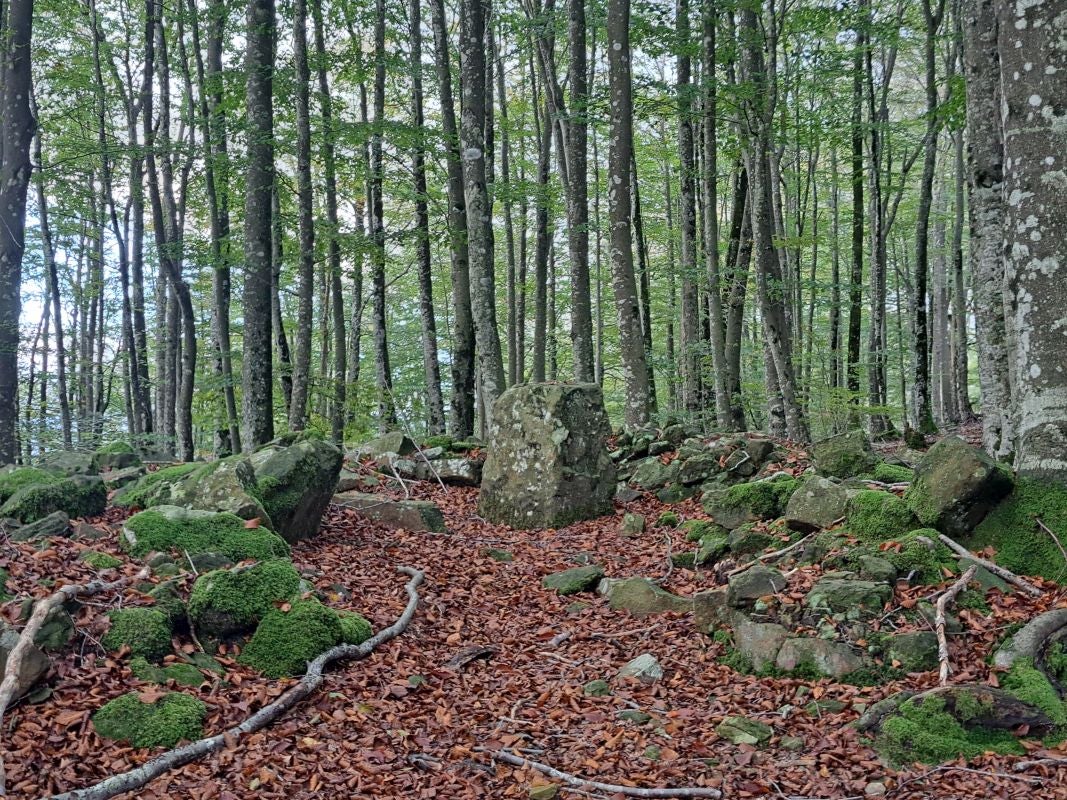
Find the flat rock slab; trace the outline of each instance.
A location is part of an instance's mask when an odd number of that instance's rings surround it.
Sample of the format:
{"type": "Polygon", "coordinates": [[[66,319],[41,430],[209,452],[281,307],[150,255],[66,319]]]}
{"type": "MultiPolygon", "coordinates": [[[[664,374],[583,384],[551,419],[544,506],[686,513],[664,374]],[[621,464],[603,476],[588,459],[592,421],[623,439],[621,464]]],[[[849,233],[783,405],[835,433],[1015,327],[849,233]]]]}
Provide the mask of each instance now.
{"type": "Polygon", "coordinates": [[[428,501],[402,500],[390,500],[379,495],[362,493],[357,491],[349,491],[333,495],[333,502],[338,505],[349,508],[374,521],[392,528],[402,528],[413,532],[426,531],[443,533],[448,532],[440,509],[436,504],[428,501]]]}

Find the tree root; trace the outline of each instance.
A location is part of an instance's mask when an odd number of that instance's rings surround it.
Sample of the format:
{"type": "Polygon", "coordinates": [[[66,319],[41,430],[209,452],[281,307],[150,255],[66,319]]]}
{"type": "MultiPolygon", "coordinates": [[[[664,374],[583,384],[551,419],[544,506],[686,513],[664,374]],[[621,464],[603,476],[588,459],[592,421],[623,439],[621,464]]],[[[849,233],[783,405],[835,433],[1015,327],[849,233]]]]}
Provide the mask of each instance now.
{"type": "Polygon", "coordinates": [[[397,621],[358,646],[344,644],[333,647],[310,662],[306,673],[299,682],[273,702],[265,706],[239,724],[219,734],[190,743],[169,751],[127,772],[110,777],[92,786],[52,796],[44,800],[106,800],[120,794],[141,788],[164,773],[222,749],[242,735],[258,731],[273,722],[317,690],[324,680],[323,672],[326,666],[337,660],[365,658],[379,646],[403,633],[411,622],[419,602],[417,588],[424,580],[424,573],[411,567],[399,567],[398,571],[411,577],[405,587],[408,597],[407,605],[397,621]]]}
{"type": "MultiPolygon", "coordinates": [[[[86,584],[73,584],[65,586],[35,604],[33,611],[27,623],[19,635],[18,641],[9,654],[0,686],[0,730],[3,730],[3,715],[13,699],[18,686],[18,676],[23,661],[33,644],[34,640],[50,613],[70,600],[83,596],[89,596],[121,588],[134,579],[143,579],[149,575],[146,569],[131,578],[127,576],[112,582],[93,581],[86,584]]],[[[0,795],[6,795],[6,780],[2,752],[0,752],[0,795]]]]}
{"type": "Polygon", "coordinates": [[[641,798],[710,798],[717,799],[722,797],[722,793],[717,789],[706,787],[655,788],[642,788],[604,783],[586,779],[558,770],[548,765],[505,751],[495,751],[479,747],[475,751],[489,754],[491,758],[518,767],[528,767],[577,788],[641,798]]]}
{"type": "Polygon", "coordinates": [[[1027,594],[1033,597],[1039,597],[1043,595],[1043,591],[1024,579],[1016,575],[1007,569],[974,554],[944,534],[940,534],[938,539],[959,555],[976,563],[1006,581],[1014,585],[1027,594]]]}
{"type": "Polygon", "coordinates": [[[936,603],[935,628],[938,643],[939,669],[939,686],[947,685],[950,670],[949,653],[946,632],[946,608],[966,587],[977,571],[977,565],[971,565],[953,585],[940,596],[936,603]]]}

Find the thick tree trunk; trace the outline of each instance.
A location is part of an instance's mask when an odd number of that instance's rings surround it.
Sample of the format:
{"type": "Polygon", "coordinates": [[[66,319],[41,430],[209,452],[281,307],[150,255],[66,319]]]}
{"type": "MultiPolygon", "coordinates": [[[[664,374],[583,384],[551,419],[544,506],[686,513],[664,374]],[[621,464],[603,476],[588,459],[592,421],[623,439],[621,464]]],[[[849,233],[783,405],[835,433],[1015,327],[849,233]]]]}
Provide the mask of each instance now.
{"type": "Polygon", "coordinates": [[[252,450],[274,438],[273,375],[271,351],[272,307],[271,295],[272,273],[272,191],[274,184],[273,120],[273,62],[275,27],[273,0],[249,0],[247,8],[246,91],[246,110],[248,121],[248,158],[245,181],[244,258],[244,279],[243,302],[244,328],[242,378],[243,445],[252,450]]]}
{"type": "Polygon", "coordinates": [[[1012,316],[1008,323],[1015,348],[1011,355],[1018,420],[1016,467],[1021,475],[1067,482],[1067,376],[1064,372],[1064,319],[1067,314],[1067,297],[1062,286],[1067,275],[1067,210],[1062,199],[1067,186],[1067,48],[1064,38],[1067,1],[1049,0],[1043,3],[998,3],[997,11],[1005,174],[1004,190],[1005,281],[1012,316]]]}
{"type": "Polygon", "coordinates": [[[967,88],[967,119],[970,262],[977,342],[984,448],[999,459],[1010,458],[1015,448],[1014,422],[1011,412],[1011,391],[1004,295],[1003,223],[1005,215],[1003,141],[1000,123],[1000,58],[997,47],[997,20],[994,0],[965,0],[963,16],[964,42],[963,57],[967,88]]]}
{"type": "Polygon", "coordinates": [[[475,354],[474,325],[472,317],[466,206],[464,192],[464,180],[458,129],[455,114],[446,21],[443,0],[432,0],[431,9],[443,133],[445,137],[448,174],[448,227],[450,238],[453,316],[451,372],[452,386],[450,425],[453,435],[461,438],[472,435],[474,424],[474,362],[475,354]]]}
{"type": "Polygon", "coordinates": [[[37,127],[29,105],[31,82],[31,46],[33,15],[33,0],[10,0],[6,8],[5,45],[0,55],[3,59],[3,83],[0,89],[0,109],[2,113],[0,124],[0,154],[0,465],[14,463],[19,455],[17,439],[19,322],[21,310],[21,285],[24,245],[26,201],[31,174],[30,147],[37,127]]]}
{"type": "Polygon", "coordinates": [[[490,0],[462,0],[460,10],[460,47],[462,102],[460,141],[463,164],[463,186],[467,213],[471,303],[474,321],[480,393],[483,399],[483,419],[489,429],[492,419],[492,406],[504,388],[504,375],[495,308],[495,275],[493,254],[491,209],[487,187],[485,127],[486,115],[486,42],[490,0]]]}
{"type": "Polygon", "coordinates": [[[646,423],[649,417],[648,387],[644,345],[642,338],[632,251],[631,222],[630,174],[633,144],[633,123],[630,39],[630,0],[607,0],[607,42],[609,77],[609,103],[612,121],[608,157],[608,201],[611,230],[609,242],[612,270],[612,281],[618,316],[619,344],[625,390],[624,420],[628,427],[637,427],[646,423]]]}

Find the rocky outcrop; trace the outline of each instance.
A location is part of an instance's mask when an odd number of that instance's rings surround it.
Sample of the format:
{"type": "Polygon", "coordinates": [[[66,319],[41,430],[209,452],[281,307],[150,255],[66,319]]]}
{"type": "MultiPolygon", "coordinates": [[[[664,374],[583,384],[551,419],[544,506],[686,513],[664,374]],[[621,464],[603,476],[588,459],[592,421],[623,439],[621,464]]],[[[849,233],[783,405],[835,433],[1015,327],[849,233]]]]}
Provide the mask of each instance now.
{"type": "Polygon", "coordinates": [[[598,593],[608,598],[611,609],[625,609],[637,617],[648,616],[672,611],[677,612],[684,612],[692,610],[692,600],[669,593],[645,577],[632,577],[625,579],[614,579],[606,578],[601,580],[597,588],[598,593]]]}
{"type": "Polygon", "coordinates": [[[562,527],[572,522],[602,515],[611,511],[615,485],[615,468],[605,448],[610,431],[600,388],[594,384],[535,383],[515,386],[505,391],[495,403],[488,456],[484,467],[479,512],[488,520],[524,529],[562,527]]]}

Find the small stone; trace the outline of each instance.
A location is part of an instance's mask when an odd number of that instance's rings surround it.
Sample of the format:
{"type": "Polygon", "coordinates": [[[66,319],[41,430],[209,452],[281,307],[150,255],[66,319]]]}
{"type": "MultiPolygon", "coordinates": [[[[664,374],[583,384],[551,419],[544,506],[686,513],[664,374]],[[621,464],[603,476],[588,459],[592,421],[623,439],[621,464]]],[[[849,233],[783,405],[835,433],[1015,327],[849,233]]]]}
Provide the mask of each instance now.
{"type": "Polygon", "coordinates": [[[663,677],[663,670],[655,656],[649,653],[644,653],[633,659],[618,671],[617,676],[621,678],[635,678],[644,683],[652,683],[659,680],[663,677]]]}
{"type": "Polygon", "coordinates": [[[885,784],[881,782],[871,782],[866,785],[864,791],[865,795],[869,797],[878,797],[883,796],[887,793],[887,788],[885,784]]]}
{"type": "Polygon", "coordinates": [[[692,609],[692,601],[669,593],[645,577],[633,577],[624,580],[608,579],[602,580],[597,588],[599,594],[607,596],[612,609],[624,609],[637,616],[645,616],[672,611],[684,612],[692,609]]]}
{"type": "Polygon", "coordinates": [[[800,737],[788,736],[783,736],[780,740],[779,745],[784,749],[790,751],[798,751],[804,748],[805,744],[804,740],[800,737]]]}
{"type": "Polygon", "coordinates": [[[847,708],[848,704],[842,701],[831,698],[823,698],[810,702],[805,708],[808,714],[814,717],[820,717],[825,714],[834,714],[839,713],[847,708]]]}
{"type": "Polygon", "coordinates": [[[530,800],[552,800],[557,797],[559,787],[554,784],[542,784],[529,787],[529,796],[530,800]]]}
{"type": "Polygon", "coordinates": [[[489,548],[484,551],[484,555],[485,555],[495,561],[502,562],[512,562],[514,558],[513,554],[505,550],[493,548],[489,548]]]}
{"type": "Polygon", "coordinates": [[[750,604],[760,597],[771,595],[783,590],[788,582],[779,570],[761,565],[756,565],[743,572],[729,578],[728,603],[735,608],[750,604]]]}
{"type": "Polygon", "coordinates": [[[655,745],[649,745],[645,750],[643,754],[646,759],[653,761],[659,761],[661,757],[661,749],[655,745]]]}
{"type": "Polygon", "coordinates": [[[644,516],[640,514],[627,512],[624,516],[620,528],[620,535],[627,537],[635,537],[645,532],[646,524],[646,520],[644,516]]]}
{"type": "Polygon", "coordinates": [[[657,441],[650,444],[648,451],[649,456],[658,456],[671,450],[672,450],[672,446],[669,442],[661,441],[657,441]]]}
{"type": "Polygon", "coordinates": [[[622,503],[628,503],[638,499],[641,497],[641,493],[638,491],[631,488],[624,483],[618,485],[614,497],[615,501],[622,503]]]}
{"type": "Polygon", "coordinates": [[[554,590],[560,595],[569,595],[591,590],[595,587],[604,576],[604,571],[603,567],[596,565],[577,567],[548,575],[543,578],[542,583],[544,588],[554,590]]]}
{"type": "Polygon", "coordinates": [[[938,666],[938,641],[935,633],[931,631],[916,631],[893,634],[886,652],[889,658],[900,663],[903,669],[909,672],[930,670],[938,666]]]}
{"type": "Polygon", "coordinates": [[[11,532],[10,537],[12,541],[36,541],[57,536],[65,535],[69,531],[70,520],[68,514],[60,509],[36,521],[17,528],[11,532]]]}
{"type": "Polygon", "coordinates": [[[585,684],[583,688],[583,694],[588,697],[600,697],[609,696],[611,693],[610,685],[604,679],[595,679],[585,684]]]}
{"type": "Polygon", "coordinates": [[[618,712],[616,716],[620,721],[624,721],[631,722],[638,725],[644,725],[651,721],[652,716],[645,712],[633,709],[626,709],[618,712]]]}
{"type": "Polygon", "coordinates": [[[737,745],[746,744],[755,746],[765,743],[773,736],[773,728],[759,721],[739,716],[730,716],[717,726],[716,731],[721,737],[737,745]]]}

